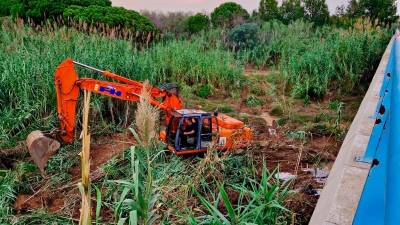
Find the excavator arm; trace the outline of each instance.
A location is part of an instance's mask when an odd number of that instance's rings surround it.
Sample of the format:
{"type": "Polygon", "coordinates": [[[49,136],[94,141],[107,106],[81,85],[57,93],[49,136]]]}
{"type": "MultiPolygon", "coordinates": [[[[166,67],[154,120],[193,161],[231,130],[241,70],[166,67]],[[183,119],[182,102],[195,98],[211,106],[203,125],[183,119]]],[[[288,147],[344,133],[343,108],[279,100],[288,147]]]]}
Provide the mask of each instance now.
{"type": "MultiPolygon", "coordinates": [[[[43,174],[45,165],[48,159],[61,146],[56,140],[68,143],[73,143],[76,123],[76,108],[79,96],[80,90],[87,90],[99,94],[126,101],[136,102],[140,100],[140,95],[143,88],[143,83],[129,79],[107,71],[103,71],[81,63],[73,61],[72,59],[65,59],[57,68],[55,72],[54,79],[57,98],[57,108],[58,118],[60,122],[60,127],[51,133],[46,135],[39,131],[35,131],[28,135],[27,142],[29,151],[33,159],[43,174]],[[74,66],[82,67],[108,78],[118,81],[119,82],[112,82],[90,78],[79,78],[74,66]]],[[[178,95],[177,87],[173,85],[166,85],[161,88],[153,87],[150,88],[151,98],[150,103],[155,106],[166,112],[166,124],[168,124],[171,117],[171,111],[182,109],[182,102],[178,95]],[[162,98],[161,102],[156,99],[162,98]]]]}
{"type": "MultiPolygon", "coordinates": [[[[80,90],[87,90],[99,94],[126,101],[136,102],[140,100],[140,94],[143,88],[143,83],[129,79],[107,71],[102,71],[92,67],[67,59],[58,66],[55,73],[55,83],[57,98],[58,118],[60,122],[60,128],[58,135],[63,142],[69,143],[73,141],[76,121],[76,107],[80,90]],[[75,65],[80,66],[109,78],[119,81],[120,83],[106,81],[89,78],[78,78],[75,68],[75,65]]],[[[175,93],[168,90],[152,87],[150,91],[151,95],[150,103],[155,106],[166,112],[166,116],[167,124],[170,118],[169,115],[171,111],[181,109],[182,107],[182,102],[176,92],[175,93]],[[162,98],[162,102],[155,99],[162,98]]]]}

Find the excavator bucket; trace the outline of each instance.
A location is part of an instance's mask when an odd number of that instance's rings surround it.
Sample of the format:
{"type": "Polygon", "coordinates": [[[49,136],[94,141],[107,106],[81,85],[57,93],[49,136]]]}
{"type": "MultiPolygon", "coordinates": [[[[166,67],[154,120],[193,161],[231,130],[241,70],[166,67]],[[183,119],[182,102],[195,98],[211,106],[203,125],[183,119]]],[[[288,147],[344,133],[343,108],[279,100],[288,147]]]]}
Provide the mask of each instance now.
{"type": "Polygon", "coordinates": [[[42,175],[44,175],[44,169],[49,158],[60,148],[60,144],[58,141],[48,137],[43,134],[43,132],[37,130],[30,133],[27,138],[26,141],[29,152],[33,160],[38,167],[42,175]]]}

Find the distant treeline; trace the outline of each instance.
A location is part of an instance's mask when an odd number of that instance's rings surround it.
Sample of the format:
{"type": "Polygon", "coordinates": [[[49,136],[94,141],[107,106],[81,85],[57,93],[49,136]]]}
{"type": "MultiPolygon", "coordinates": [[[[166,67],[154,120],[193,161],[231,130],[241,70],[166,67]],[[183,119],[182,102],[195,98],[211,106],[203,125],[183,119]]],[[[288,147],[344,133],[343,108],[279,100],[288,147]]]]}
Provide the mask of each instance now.
{"type": "Polygon", "coordinates": [[[260,0],[259,8],[251,12],[246,11],[241,5],[233,2],[226,2],[217,7],[208,15],[201,13],[194,14],[179,12],[163,13],[146,11],[141,14],[151,19],[160,30],[167,34],[174,34],[179,36],[183,34],[190,34],[205,30],[211,27],[215,28],[218,27],[229,29],[245,23],[251,23],[262,24],[269,21],[279,21],[285,24],[289,24],[297,20],[302,20],[311,22],[316,26],[331,25],[341,27],[351,27],[358,19],[369,20],[372,25],[389,26],[396,22],[398,18],[395,0],[351,0],[346,4],[337,7],[336,12],[331,16],[325,0],[285,0],[279,5],[277,0],[260,0]]]}
{"type": "Polygon", "coordinates": [[[144,32],[155,31],[156,29],[155,25],[147,17],[141,16],[138,12],[120,7],[111,7],[111,0],[0,0],[0,16],[12,16],[22,18],[38,24],[48,20],[68,22],[75,21],[84,22],[88,24],[104,24],[113,27],[125,28],[134,31],[144,32]]]}
{"type": "Polygon", "coordinates": [[[142,15],[135,11],[119,7],[112,7],[110,0],[0,0],[0,16],[10,16],[19,17],[37,24],[50,20],[69,24],[79,22],[97,26],[101,24],[119,31],[124,30],[133,33],[141,33],[141,36],[147,36],[147,33],[154,33],[160,31],[166,35],[180,36],[194,33],[216,27],[230,29],[238,25],[248,22],[262,24],[267,21],[278,20],[285,24],[298,20],[310,21],[316,26],[330,25],[341,26],[351,26],[360,17],[369,19],[373,25],[389,26],[398,20],[395,0],[351,0],[346,4],[338,7],[335,14],[331,17],[325,0],[283,0],[280,6],[276,0],[260,0],[259,8],[250,13],[245,10],[241,5],[233,2],[226,2],[217,7],[208,15],[201,13],[194,14],[186,13],[168,13],[142,12],[142,15]]]}

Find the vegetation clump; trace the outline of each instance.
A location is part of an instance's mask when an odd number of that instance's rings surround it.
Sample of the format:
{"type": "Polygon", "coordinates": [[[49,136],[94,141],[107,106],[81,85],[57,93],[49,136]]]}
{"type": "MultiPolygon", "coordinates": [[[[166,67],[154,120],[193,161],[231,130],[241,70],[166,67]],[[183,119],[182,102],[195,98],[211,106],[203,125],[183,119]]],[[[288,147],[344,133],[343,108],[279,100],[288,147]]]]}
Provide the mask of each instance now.
{"type": "Polygon", "coordinates": [[[46,23],[47,20],[56,21],[59,23],[63,23],[72,22],[68,20],[83,22],[97,25],[104,24],[110,27],[114,27],[130,29],[132,31],[141,31],[141,32],[156,31],[155,26],[148,18],[141,15],[137,12],[133,10],[128,10],[121,7],[111,7],[111,0],[97,0],[93,1],[87,0],[80,1],[76,0],[36,0],[32,1],[14,0],[5,0],[0,3],[0,16],[6,16],[11,15],[38,24],[46,23]]]}
{"type": "Polygon", "coordinates": [[[235,27],[229,32],[228,37],[229,42],[233,49],[239,49],[254,48],[258,43],[258,36],[259,28],[258,24],[254,23],[244,23],[246,24],[242,24],[235,27]]]}
{"type": "Polygon", "coordinates": [[[197,15],[190,16],[187,20],[187,28],[190,34],[194,34],[200,32],[200,31],[209,29],[210,25],[210,20],[208,16],[204,14],[200,13],[195,14],[197,15]]]}
{"type": "Polygon", "coordinates": [[[68,7],[63,11],[63,17],[78,21],[85,22],[89,24],[94,23],[98,23],[107,25],[111,27],[122,27],[136,31],[154,31],[155,27],[153,23],[147,18],[140,15],[138,12],[120,7],[108,7],[93,5],[86,7],[78,6],[74,5],[68,7]]]}
{"type": "Polygon", "coordinates": [[[246,10],[242,8],[242,6],[236,3],[232,2],[228,2],[222,4],[216,8],[214,10],[211,14],[211,21],[215,27],[234,27],[234,26],[242,23],[247,19],[249,18],[249,14],[246,10]]]}

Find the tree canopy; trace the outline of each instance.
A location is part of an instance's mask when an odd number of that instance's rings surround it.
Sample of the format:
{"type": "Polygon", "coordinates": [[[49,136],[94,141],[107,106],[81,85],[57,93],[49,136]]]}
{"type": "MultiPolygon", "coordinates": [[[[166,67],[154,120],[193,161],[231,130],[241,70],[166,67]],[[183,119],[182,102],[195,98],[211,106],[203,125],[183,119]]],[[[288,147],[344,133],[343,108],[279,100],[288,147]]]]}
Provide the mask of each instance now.
{"type": "Polygon", "coordinates": [[[306,18],[314,23],[314,24],[319,25],[323,25],[329,21],[329,12],[327,4],[326,4],[325,0],[303,0],[304,4],[305,14],[306,18]]]}
{"type": "Polygon", "coordinates": [[[155,29],[154,25],[148,18],[141,16],[138,12],[120,7],[106,7],[92,5],[87,7],[77,6],[70,6],[66,8],[63,15],[67,18],[83,21],[89,23],[101,23],[106,24],[112,27],[116,27],[117,26],[129,28],[136,30],[145,31],[151,31],[155,29]]]}
{"type": "Polygon", "coordinates": [[[283,23],[287,24],[298,19],[300,19],[304,18],[304,13],[305,15],[304,8],[301,3],[301,0],[285,0],[282,2],[282,6],[279,9],[280,19],[281,19],[283,23]]]}
{"type": "Polygon", "coordinates": [[[369,17],[374,24],[376,23],[381,24],[386,24],[384,25],[390,24],[396,21],[398,17],[396,14],[397,9],[395,0],[360,0],[359,5],[359,9],[357,9],[365,15],[365,16],[369,17]]]}
{"type": "Polygon", "coordinates": [[[201,32],[199,31],[204,30],[205,30],[209,28],[210,24],[210,20],[208,16],[204,14],[200,13],[195,14],[197,15],[190,16],[187,20],[187,28],[190,34],[201,32]]]}
{"type": "Polygon", "coordinates": [[[236,3],[232,2],[228,2],[222,4],[216,8],[214,10],[211,14],[211,20],[213,25],[216,26],[229,27],[233,27],[238,24],[243,23],[249,16],[248,12],[244,9],[243,10],[242,6],[236,3]]]}
{"type": "Polygon", "coordinates": [[[111,6],[111,0],[2,0],[0,4],[1,8],[0,15],[6,16],[9,15],[17,16],[23,18],[30,18],[38,22],[46,19],[55,18],[62,16],[65,9],[66,8],[71,5],[74,5],[86,7],[93,5],[102,6],[111,6]]]}
{"type": "Polygon", "coordinates": [[[260,18],[263,20],[268,21],[266,20],[278,19],[279,15],[278,4],[276,0],[261,0],[260,3],[259,10],[260,18]]]}
{"type": "Polygon", "coordinates": [[[111,0],[0,0],[0,16],[6,16],[11,15],[25,19],[32,19],[34,22],[39,23],[48,19],[56,19],[62,17],[67,17],[74,20],[80,20],[89,23],[103,23],[112,27],[115,26],[125,27],[131,29],[143,31],[147,31],[156,30],[154,25],[148,18],[141,16],[137,11],[129,10],[119,7],[111,7],[111,0]]]}

